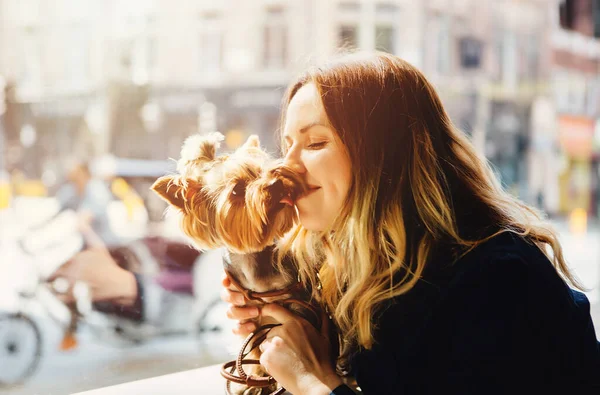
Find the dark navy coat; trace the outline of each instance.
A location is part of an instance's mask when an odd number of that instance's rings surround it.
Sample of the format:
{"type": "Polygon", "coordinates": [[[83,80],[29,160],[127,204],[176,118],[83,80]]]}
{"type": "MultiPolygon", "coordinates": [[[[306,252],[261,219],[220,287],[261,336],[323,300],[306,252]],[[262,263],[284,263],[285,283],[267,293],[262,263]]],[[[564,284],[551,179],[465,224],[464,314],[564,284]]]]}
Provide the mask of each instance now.
{"type": "MultiPolygon", "coordinates": [[[[584,294],[570,289],[557,273],[552,264],[536,246],[513,234],[504,233],[482,244],[454,263],[448,254],[441,252],[428,264],[422,280],[410,292],[395,299],[375,318],[378,324],[375,334],[376,343],[372,349],[359,351],[351,360],[352,372],[364,394],[535,394],[600,394],[600,348],[591,319],[589,302],[584,294]]],[[[339,395],[350,393],[346,387],[339,387],[332,392],[339,395]]]]}

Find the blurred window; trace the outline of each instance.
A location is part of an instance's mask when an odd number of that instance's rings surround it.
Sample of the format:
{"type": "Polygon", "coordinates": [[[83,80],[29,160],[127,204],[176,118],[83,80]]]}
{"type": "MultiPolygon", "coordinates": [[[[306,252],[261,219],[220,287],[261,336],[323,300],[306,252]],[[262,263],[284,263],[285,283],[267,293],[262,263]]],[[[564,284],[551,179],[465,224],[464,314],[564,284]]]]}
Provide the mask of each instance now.
{"type": "Polygon", "coordinates": [[[600,0],[594,0],[593,2],[592,9],[593,21],[594,33],[594,37],[599,38],[600,38],[600,0]]]}
{"type": "Polygon", "coordinates": [[[361,19],[361,5],[355,1],[343,1],[338,4],[337,11],[338,26],[337,31],[337,44],[339,48],[351,49],[355,49],[359,47],[359,27],[361,19]]]}
{"type": "Polygon", "coordinates": [[[586,112],[589,117],[596,118],[600,113],[600,78],[596,76],[591,76],[589,81],[587,85],[587,95],[586,112]]]}
{"type": "Polygon", "coordinates": [[[344,12],[356,12],[360,10],[360,5],[358,2],[354,1],[341,1],[338,5],[338,11],[343,13],[344,12]]]}
{"type": "Polygon", "coordinates": [[[358,26],[354,25],[343,25],[339,27],[338,34],[338,39],[339,47],[347,48],[351,49],[353,48],[357,48],[358,44],[358,26]]]}
{"type": "Polygon", "coordinates": [[[461,67],[467,69],[475,69],[481,67],[482,55],[482,50],[483,46],[481,40],[473,37],[462,37],[459,43],[460,59],[461,67]]]}
{"type": "Polygon", "coordinates": [[[517,49],[516,37],[514,32],[500,28],[495,31],[494,38],[494,43],[497,67],[497,72],[495,73],[496,81],[506,85],[516,87],[518,80],[517,49]]]}
{"type": "Polygon", "coordinates": [[[375,46],[377,50],[385,51],[391,53],[395,53],[395,42],[394,37],[395,33],[395,29],[393,26],[385,25],[378,25],[375,29],[376,36],[375,38],[376,42],[375,46]]]}
{"type": "Polygon", "coordinates": [[[387,3],[378,3],[375,8],[376,14],[375,39],[375,48],[378,50],[385,51],[391,53],[396,53],[398,50],[396,40],[397,31],[396,27],[398,23],[398,5],[387,3]]]}
{"type": "Polygon", "coordinates": [[[200,25],[200,52],[199,63],[201,71],[217,71],[221,69],[223,62],[223,46],[224,42],[223,21],[222,14],[215,12],[205,13],[201,16],[200,25]]]}
{"type": "Polygon", "coordinates": [[[452,62],[451,55],[451,19],[450,15],[444,14],[438,14],[435,16],[437,29],[436,60],[436,69],[439,74],[449,74],[451,71],[451,66],[452,62]]]}
{"type": "Polygon", "coordinates": [[[380,3],[376,4],[376,13],[378,17],[382,17],[391,16],[393,17],[397,15],[395,15],[398,11],[398,7],[396,4],[390,3],[380,3]]]}
{"type": "Polygon", "coordinates": [[[71,44],[66,49],[66,55],[65,59],[66,63],[65,72],[65,80],[67,81],[75,87],[80,87],[87,82],[89,77],[90,65],[90,56],[89,33],[84,25],[75,25],[73,28],[67,31],[67,36],[64,41],[71,44]]]}
{"type": "Polygon", "coordinates": [[[132,37],[129,44],[130,47],[129,52],[123,59],[124,65],[130,69],[132,80],[143,85],[149,81],[157,66],[157,58],[156,47],[157,43],[156,32],[156,14],[152,13],[147,13],[142,15],[132,16],[131,23],[139,29],[132,37]]]}
{"type": "Polygon", "coordinates": [[[30,26],[23,28],[21,33],[23,44],[21,48],[21,62],[20,85],[29,88],[39,88],[41,85],[41,61],[40,57],[41,53],[40,32],[38,28],[30,26]]]}
{"type": "Polygon", "coordinates": [[[560,27],[569,30],[573,30],[588,36],[600,37],[600,1],[596,0],[561,0],[559,4],[559,17],[560,27]]]}
{"type": "Polygon", "coordinates": [[[519,76],[521,79],[533,81],[537,80],[539,68],[540,54],[540,46],[539,37],[534,34],[531,34],[520,37],[517,41],[519,46],[518,53],[519,51],[519,76]]]}
{"type": "Polygon", "coordinates": [[[263,61],[264,67],[268,69],[282,69],[287,65],[288,57],[288,30],[286,22],[286,13],[283,7],[280,6],[276,7],[268,7],[266,13],[266,20],[264,28],[264,38],[263,61]]]}
{"type": "Polygon", "coordinates": [[[156,40],[154,35],[146,33],[135,38],[133,42],[131,58],[131,71],[134,80],[142,83],[146,83],[156,65],[156,56],[155,52],[156,40]]]}
{"type": "Polygon", "coordinates": [[[574,0],[561,0],[559,6],[560,26],[565,29],[572,29],[574,20],[574,0]]]}

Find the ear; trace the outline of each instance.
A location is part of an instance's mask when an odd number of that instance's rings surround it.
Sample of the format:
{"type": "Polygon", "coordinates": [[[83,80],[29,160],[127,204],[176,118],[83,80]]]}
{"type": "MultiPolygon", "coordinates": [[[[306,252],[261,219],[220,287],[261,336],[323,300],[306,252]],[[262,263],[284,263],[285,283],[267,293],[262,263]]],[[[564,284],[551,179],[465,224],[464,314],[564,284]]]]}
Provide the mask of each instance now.
{"type": "Polygon", "coordinates": [[[183,174],[185,167],[192,162],[209,162],[215,160],[217,151],[220,146],[221,141],[223,141],[224,137],[221,133],[215,132],[205,135],[194,135],[187,138],[182,147],[178,164],[178,171],[183,174]]]}
{"type": "Polygon", "coordinates": [[[199,185],[193,181],[189,180],[182,180],[182,178],[178,176],[172,176],[170,175],[161,177],[155,181],[151,188],[155,192],[164,200],[172,206],[181,210],[185,210],[185,203],[188,199],[189,193],[199,189],[199,185]]]}
{"type": "Polygon", "coordinates": [[[252,148],[250,147],[256,148],[260,148],[260,144],[259,137],[256,135],[250,135],[247,140],[243,145],[242,147],[245,148],[252,148]]]}

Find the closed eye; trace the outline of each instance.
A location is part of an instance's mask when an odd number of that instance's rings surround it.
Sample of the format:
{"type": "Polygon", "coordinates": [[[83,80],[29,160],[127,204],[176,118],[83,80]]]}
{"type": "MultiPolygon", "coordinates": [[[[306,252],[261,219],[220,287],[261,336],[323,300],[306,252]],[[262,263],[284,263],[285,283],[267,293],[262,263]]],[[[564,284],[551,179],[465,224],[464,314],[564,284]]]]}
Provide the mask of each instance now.
{"type": "Polygon", "coordinates": [[[309,144],[308,147],[310,149],[316,150],[324,147],[327,143],[326,141],[321,141],[323,142],[318,142],[309,144]]]}

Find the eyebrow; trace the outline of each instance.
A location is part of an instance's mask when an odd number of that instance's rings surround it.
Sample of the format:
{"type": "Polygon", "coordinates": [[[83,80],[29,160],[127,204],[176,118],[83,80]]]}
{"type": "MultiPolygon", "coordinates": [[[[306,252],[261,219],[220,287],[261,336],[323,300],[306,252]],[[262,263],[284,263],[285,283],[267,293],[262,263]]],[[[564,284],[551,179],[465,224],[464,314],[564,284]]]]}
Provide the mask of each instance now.
{"type": "MultiPolygon", "coordinates": [[[[314,121],[304,126],[297,131],[301,134],[302,134],[309,130],[311,128],[315,126],[318,126],[329,127],[329,126],[319,121],[314,121]]],[[[283,137],[285,138],[289,138],[289,134],[284,134],[283,137]]]]}

